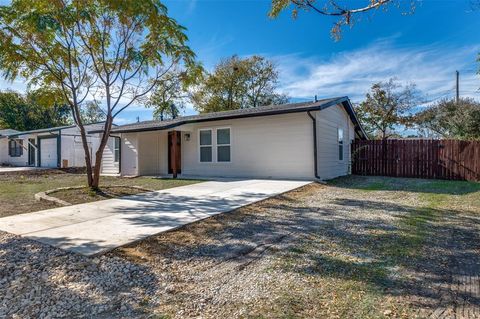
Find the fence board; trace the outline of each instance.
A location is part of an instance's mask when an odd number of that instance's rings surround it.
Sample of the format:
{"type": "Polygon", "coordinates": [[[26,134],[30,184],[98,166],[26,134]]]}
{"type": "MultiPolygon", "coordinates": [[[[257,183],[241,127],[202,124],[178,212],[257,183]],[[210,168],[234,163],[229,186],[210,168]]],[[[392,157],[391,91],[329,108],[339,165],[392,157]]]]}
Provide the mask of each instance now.
{"type": "Polygon", "coordinates": [[[462,180],[480,181],[480,141],[438,140],[416,139],[418,140],[381,140],[355,141],[352,145],[352,173],[360,175],[372,175],[405,177],[462,180]]]}

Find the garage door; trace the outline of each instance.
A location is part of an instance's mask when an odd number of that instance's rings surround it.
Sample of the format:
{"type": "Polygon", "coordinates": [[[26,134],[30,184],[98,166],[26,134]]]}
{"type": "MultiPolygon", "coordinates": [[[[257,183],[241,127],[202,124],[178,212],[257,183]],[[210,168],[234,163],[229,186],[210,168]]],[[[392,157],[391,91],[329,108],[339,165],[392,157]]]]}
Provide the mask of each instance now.
{"type": "Polygon", "coordinates": [[[50,138],[46,139],[41,139],[40,142],[40,150],[41,154],[40,159],[40,166],[43,167],[57,167],[57,138],[50,138]]]}

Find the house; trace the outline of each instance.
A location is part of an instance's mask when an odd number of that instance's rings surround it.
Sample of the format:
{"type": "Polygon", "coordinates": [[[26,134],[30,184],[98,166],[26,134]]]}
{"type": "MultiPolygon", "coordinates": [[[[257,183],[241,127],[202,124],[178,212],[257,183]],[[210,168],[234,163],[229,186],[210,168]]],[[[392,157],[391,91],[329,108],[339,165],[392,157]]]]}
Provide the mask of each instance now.
{"type": "Polygon", "coordinates": [[[165,176],[170,174],[174,176],[231,177],[305,179],[328,179],[348,174],[350,167],[350,143],[355,139],[367,139],[366,134],[359,123],[348,97],[340,97],[309,102],[267,106],[181,117],[166,121],[147,121],[115,127],[111,133],[112,138],[105,149],[101,173],[108,174],[116,173],[126,176],[151,175],[165,176]]]}
{"type": "MultiPolygon", "coordinates": [[[[65,126],[34,130],[21,132],[14,130],[0,130],[0,164],[15,166],[31,166],[51,168],[64,167],[81,167],[85,166],[84,151],[79,130],[77,126],[73,125],[65,126]]],[[[100,142],[100,134],[87,134],[87,138],[91,154],[97,150],[100,142]]],[[[97,130],[103,127],[103,123],[90,124],[85,126],[86,131],[97,130]]]]}

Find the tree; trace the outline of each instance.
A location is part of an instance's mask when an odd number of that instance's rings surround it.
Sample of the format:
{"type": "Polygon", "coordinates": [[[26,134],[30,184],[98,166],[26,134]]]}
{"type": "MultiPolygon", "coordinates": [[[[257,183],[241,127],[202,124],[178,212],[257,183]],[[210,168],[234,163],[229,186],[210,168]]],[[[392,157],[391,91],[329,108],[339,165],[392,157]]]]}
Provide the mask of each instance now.
{"type": "Polygon", "coordinates": [[[11,91],[0,92],[0,128],[10,128],[22,131],[38,129],[66,125],[71,123],[70,111],[69,107],[58,98],[58,93],[46,88],[29,91],[25,96],[17,92],[11,91]]]}
{"type": "Polygon", "coordinates": [[[420,112],[416,113],[414,118],[419,130],[425,135],[446,138],[471,139],[480,139],[480,103],[472,99],[466,98],[462,98],[457,102],[454,100],[444,99],[420,112]]]}
{"type": "Polygon", "coordinates": [[[385,139],[392,135],[398,125],[409,125],[411,122],[411,116],[415,107],[420,100],[419,96],[414,84],[403,86],[397,83],[393,78],[386,82],[380,82],[373,84],[370,91],[366,95],[366,99],[355,109],[366,131],[372,136],[378,137],[385,139]]]}
{"type": "Polygon", "coordinates": [[[82,106],[81,111],[81,116],[82,122],[87,124],[92,123],[97,123],[105,121],[106,116],[104,112],[97,102],[93,101],[89,101],[82,106]]]}
{"type": "Polygon", "coordinates": [[[271,104],[281,104],[289,100],[285,95],[280,94],[276,91],[278,84],[278,72],[274,64],[262,57],[258,56],[242,59],[237,56],[233,56],[229,58],[221,61],[215,68],[212,74],[204,74],[203,79],[191,96],[193,103],[198,110],[203,113],[254,107],[271,104]]]}
{"type": "Polygon", "coordinates": [[[29,108],[27,103],[22,95],[16,92],[12,91],[7,91],[3,92],[0,92],[0,128],[9,128],[18,130],[22,131],[31,129],[32,125],[31,120],[29,117],[29,108]]]}
{"type": "Polygon", "coordinates": [[[311,11],[324,16],[328,16],[337,18],[331,30],[332,37],[338,40],[341,38],[342,27],[347,26],[351,26],[358,20],[360,15],[369,12],[373,12],[380,9],[387,10],[389,6],[396,5],[397,7],[408,6],[403,12],[414,12],[417,0],[406,1],[398,0],[362,0],[358,5],[358,1],[351,5],[341,0],[325,0],[321,1],[311,0],[272,0],[271,8],[269,15],[274,18],[278,17],[280,13],[292,7],[292,14],[295,19],[300,11],[311,11]]]}
{"type": "Polygon", "coordinates": [[[187,67],[195,64],[194,54],[186,44],[187,40],[184,28],[168,16],[167,8],[157,0],[129,1],[103,0],[13,0],[10,5],[0,7],[0,66],[8,80],[22,76],[32,84],[43,84],[61,89],[64,97],[70,107],[73,119],[80,131],[84,149],[88,184],[93,189],[99,189],[100,170],[103,151],[108,140],[113,122],[117,115],[134,103],[143,103],[147,94],[154,88],[169,70],[180,65],[187,67]],[[86,133],[81,114],[82,106],[92,98],[104,107],[105,119],[100,145],[95,154],[95,164],[92,168],[86,133]]]}
{"type": "Polygon", "coordinates": [[[72,119],[70,109],[66,100],[65,100],[61,91],[51,87],[43,87],[33,90],[27,91],[26,100],[35,118],[35,124],[29,129],[47,128],[68,125],[72,124],[72,119]]]}
{"type": "Polygon", "coordinates": [[[195,84],[198,78],[204,70],[198,66],[189,69],[188,71],[171,70],[166,74],[152,93],[146,105],[146,106],[154,109],[153,115],[154,119],[160,120],[173,119],[179,116],[182,110],[184,110],[188,97],[188,89],[195,84]]]}

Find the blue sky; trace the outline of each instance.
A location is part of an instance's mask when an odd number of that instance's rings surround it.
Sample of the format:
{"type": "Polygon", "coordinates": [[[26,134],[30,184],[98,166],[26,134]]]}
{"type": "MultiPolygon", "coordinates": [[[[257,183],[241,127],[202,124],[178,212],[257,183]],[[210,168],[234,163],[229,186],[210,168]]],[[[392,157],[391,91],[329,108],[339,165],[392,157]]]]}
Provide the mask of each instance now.
{"type": "MultiPolygon", "coordinates": [[[[392,7],[386,12],[380,11],[366,15],[351,29],[345,28],[341,41],[335,42],[330,36],[329,32],[334,20],[311,12],[301,12],[296,20],[292,19],[290,12],[284,12],[278,19],[272,20],[267,15],[271,3],[267,0],[169,0],[164,2],[169,9],[170,15],[186,27],[191,46],[206,69],[212,69],[220,59],[235,54],[246,56],[257,54],[268,57],[276,63],[280,71],[280,90],[296,100],[311,100],[316,95],[323,97],[348,95],[354,101],[360,101],[372,83],[394,77],[405,83],[414,81],[428,100],[454,96],[454,71],[461,71],[461,95],[480,98],[480,77],[476,74],[479,64],[475,61],[480,50],[480,11],[471,11],[471,0],[424,0],[417,7],[414,14],[408,15],[402,14],[403,10],[392,7]]],[[[134,121],[138,115],[142,121],[151,119],[151,112],[138,105],[121,114],[117,122],[121,124],[134,121]]],[[[22,82],[12,84],[0,82],[1,90],[11,87],[21,90],[23,86],[22,82]]],[[[186,113],[191,115],[195,111],[188,106],[186,113]]],[[[360,4],[366,0],[352,0],[360,4]]]]}

